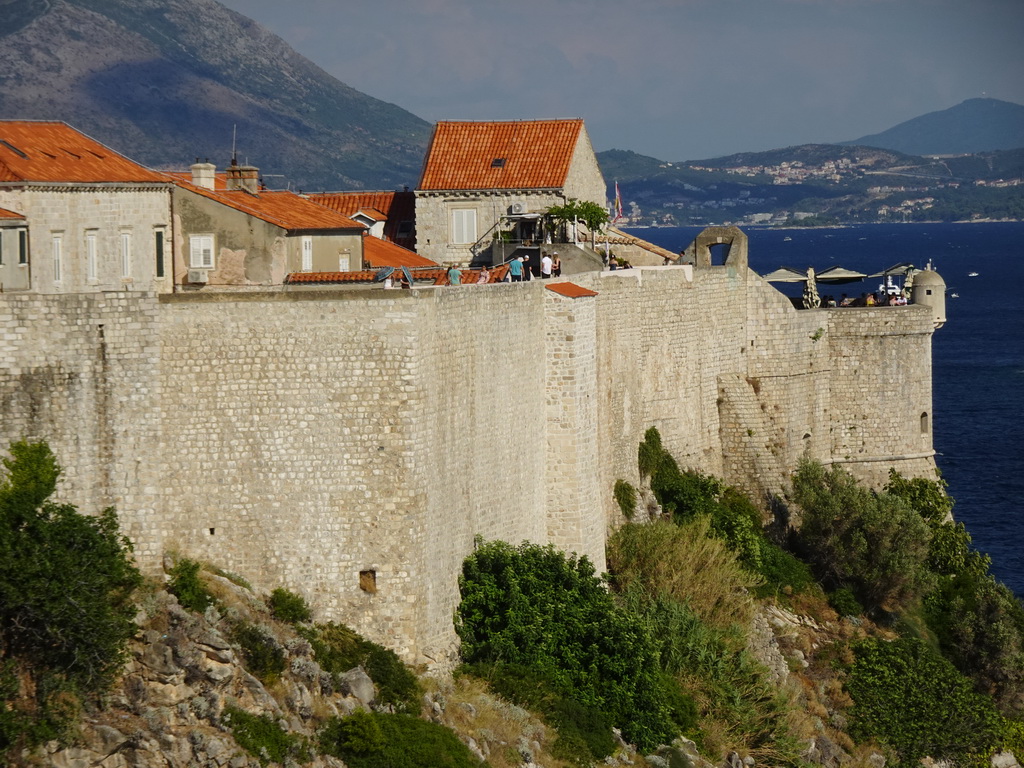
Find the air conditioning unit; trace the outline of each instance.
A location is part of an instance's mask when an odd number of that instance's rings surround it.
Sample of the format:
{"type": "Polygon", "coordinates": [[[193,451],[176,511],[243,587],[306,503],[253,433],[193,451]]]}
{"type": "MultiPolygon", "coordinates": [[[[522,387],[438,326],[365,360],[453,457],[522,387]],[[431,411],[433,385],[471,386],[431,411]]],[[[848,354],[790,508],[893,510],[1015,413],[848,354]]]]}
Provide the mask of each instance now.
{"type": "Polygon", "coordinates": [[[520,215],[526,212],[526,207],[524,203],[519,202],[511,204],[509,208],[509,213],[513,215],[520,215]]]}
{"type": "Polygon", "coordinates": [[[208,281],[208,270],[202,269],[189,269],[187,275],[188,282],[192,284],[206,284],[208,281]]]}

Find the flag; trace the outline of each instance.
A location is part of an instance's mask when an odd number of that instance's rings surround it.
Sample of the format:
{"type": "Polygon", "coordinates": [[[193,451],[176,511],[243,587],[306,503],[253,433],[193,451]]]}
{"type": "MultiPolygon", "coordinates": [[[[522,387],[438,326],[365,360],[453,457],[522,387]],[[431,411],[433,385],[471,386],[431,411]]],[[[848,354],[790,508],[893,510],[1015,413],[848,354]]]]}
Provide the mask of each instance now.
{"type": "Polygon", "coordinates": [[[622,204],[621,197],[617,181],[616,180],[615,185],[614,217],[612,223],[622,218],[622,204]]]}

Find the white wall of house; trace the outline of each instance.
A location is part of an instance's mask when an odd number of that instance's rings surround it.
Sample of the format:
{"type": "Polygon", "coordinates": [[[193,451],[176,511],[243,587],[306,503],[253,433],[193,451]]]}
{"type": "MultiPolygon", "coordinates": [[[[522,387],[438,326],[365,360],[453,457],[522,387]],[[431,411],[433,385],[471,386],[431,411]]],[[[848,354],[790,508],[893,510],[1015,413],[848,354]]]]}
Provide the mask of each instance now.
{"type": "MultiPolygon", "coordinates": [[[[49,294],[118,291],[145,291],[168,292],[172,289],[170,237],[171,221],[169,185],[153,184],[123,185],[100,185],[68,184],[59,186],[32,186],[21,188],[0,188],[0,206],[24,215],[27,223],[28,265],[16,265],[14,269],[31,274],[31,285],[25,287],[36,293],[49,294]],[[158,273],[158,250],[162,247],[162,277],[158,273]]],[[[3,235],[5,270],[8,255],[18,259],[18,237],[9,231],[3,235]]]]}

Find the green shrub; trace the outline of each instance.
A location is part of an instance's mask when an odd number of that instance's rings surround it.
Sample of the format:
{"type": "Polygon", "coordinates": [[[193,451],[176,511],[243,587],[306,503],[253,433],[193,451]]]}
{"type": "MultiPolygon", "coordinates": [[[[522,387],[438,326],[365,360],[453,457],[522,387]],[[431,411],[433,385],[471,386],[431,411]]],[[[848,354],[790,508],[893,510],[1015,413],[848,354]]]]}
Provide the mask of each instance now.
{"type": "Polygon", "coordinates": [[[322,669],[333,675],[339,675],[361,665],[376,685],[379,703],[391,705],[399,712],[418,713],[421,690],[415,675],[405,666],[394,652],[364,638],[344,625],[329,623],[299,628],[299,633],[311,643],[317,661],[322,669]]]}
{"type": "Polygon", "coordinates": [[[642,477],[652,477],[659,469],[665,456],[665,452],[662,446],[660,433],[655,427],[651,427],[646,431],[644,441],[638,446],[638,468],[642,477]]]}
{"type": "Polygon", "coordinates": [[[465,560],[459,582],[462,599],[456,618],[456,627],[462,642],[463,659],[469,663],[498,661],[532,667],[557,689],[580,703],[603,710],[629,740],[645,749],[670,740],[674,730],[657,675],[657,662],[649,636],[617,606],[587,559],[563,554],[551,546],[542,547],[524,542],[519,548],[499,541],[483,543],[465,560]]]}
{"type": "Polygon", "coordinates": [[[215,599],[199,576],[202,565],[198,562],[187,558],[177,561],[170,572],[171,579],[168,585],[168,591],[175,595],[182,606],[188,610],[200,613],[204,612],[208,607],[215,604],[215,599]]]}
{"type": "Polygon", "coordinates": [[[941,576],[955,576],[962,573],[971,572],[979,576],[986,574],[991,564],[991,559],[973,549],[972,538],[962,523],[946,522],[932,526],[932,534],[926,564],[931,571],[941,576]]]}
{"type": "Polygon", "coordinates": [[[858,739],[877,739],[897,751],[900,766],[914,766],[924,756],[958,762],[987,756],[1001,738],[1002,721],[990,699],[973,691],[970,682],[947,661],[920,640],[904,639],[888,642],[877,639],[869,639],[857,645],[855,662],[850,670],[846,685],[854,703],[851,712],[851,734],[858,739]]]}
{"type": "Polygon", "coordinates": [[[973,680],[977,689],[991,694],[1003,713],[1018,717],[1024,716],[1024,607],[1009,589],[990,574],[979,574],[969,569],[955,577],[942,579],[939,588],[925,600],[925,616],[929,627],[936,635],[943,653],[966,675],[973,680]]]}
{"type": "Polygon", "coordinates": [[[614,497],[624,517],[628,520],[632,520],[635,515],[637,502],[637,491],[631,484],[624,480],[619,479],[615,481],[613,492],[614,497]]]}
{"type": "Polygon", "coordinates": [[[954,501],[946,492],[947,484],[936,469],[937,479],[931,480],[920,478],[907,479],[894,469],[890,468],[889,481],[883,490],[887,493],[902,499],[925,520],[935,526],[947,520],[952,513],[954,501]]]}
{"type": "Polygon", "coordinates": [[[860,616],[864,611],[863,606],[859,603],[851,590],[844,587],[835,590],[828,595],[828,601],[830,606],[841,616],[860,616]]]}
{"type": "Polygon", "coordinates": [[[245,666],[248,671],[265,683],[275,682],[287,667],[287,660],[284,651],[267,629],[247,622],[240,622],[231,629],[231,640],[240,646],[245,666]]]}
{"type": "Polygon", "coordinates": [[[494,662],[462,666],[460,671],[487,681],[492,690],[511,702],[536,713],[550,726],[557,730],[558,737],[551,751],[554,756],[585,766],[612,754],[616,745],[611,731],[612,723],[601,709],[578,702],[565,692],[556,688],[549,679],[532,668],[516,664],[494,662]]]}
{"type": "Polygon", "coordinates": [[[280,621],[291,624],[295,624],[309,622],[311,618],[310,608],[302,596],[283,588],[276,588],[271,594],[269,600],[269,606],[274,617],[280,621]]]}
{"type": "Polygon", "coordinates": [[[288,733],[269,717],[262,715],[254,715],[241,709],[229,706],[224,709],[224,721],[228,726],[236,742],[249,753],[259,759],[262,766],[269,762],[284,763],[288,758],[305,764],[313,759],[307,740],[299,735],[288,733]]]}
{"type": "Polygon", "coordinates": [[[707,625],[685,604],[664,595],[656,596],[656,584],[630,589],[624,597],[627,607],[648,626],[651,636],[655,638],[663,672],[687,686],[688,694],[676,683],[677,703],[674,709],[681,732],[700,740],[697,717],[698,707],[692,696],[699,696],[701,709],[705,718],[715,721],[727,733],[732,744],[758,753],[758,762],[780,765],[797,764],[800,745],[788,725],[789,704],[762,667],[745,650],[745,638],[707,625]]]}
{"type": "Polygon", "coordinates": [[[0,707],[0,753],[65,736],[82,697],[105,691],[128,656],[128,642],[136,631],[133,593],[143,580],[132,562],[130,542],[120,534],[114,509],[107,509],[95,516],[81,515],[74,506],[49,502],[61,470],[47,444],[21,441],[10,445],[11,458],[2,461],[7,474],[0,483],[0,685],[4,700],[0,707]],[[18,673],[24,677],[33,700],[19,697],[18,673]]]}
{"type": "Polygon", "coordinates": [[[756,590],[755,594],[762,597],[774,594],[789,587],[793,595],[820,589],[809,565],[799,558],[766,539],[761,542],[761,565],[759,572],[765,583],[756,590]]]}
{"type": "Polygon", "coordinates": [[[349,768],[479,768],[488,766],[480,762],[449,728],[405,714],[357,713],[342,719],[331,718],[319,732],[319,742],[323,752],[343,760],[349,768]]]}
{"type": "Polygon", "coordinates": [[[928,591],[933,579],[925,565],[931,533],[927,523],[900,498],[886,493],[876,494],[858,484],[850,474],[836,467],[826,471],[821,464],[804,460],[793,479],[793,497],[803,511],[803,520],[799,532],[802,553],[815,569],[824,586],[829,589],[849,587],[868,611],[900,611],[928,591]]]}

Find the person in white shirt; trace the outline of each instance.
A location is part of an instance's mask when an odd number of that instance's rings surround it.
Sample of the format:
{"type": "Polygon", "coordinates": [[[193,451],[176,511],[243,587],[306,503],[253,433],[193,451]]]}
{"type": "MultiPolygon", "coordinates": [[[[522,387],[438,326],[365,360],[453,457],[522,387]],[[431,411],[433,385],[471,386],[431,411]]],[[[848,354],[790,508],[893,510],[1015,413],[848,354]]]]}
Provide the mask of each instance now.
{"type": "Polygon", "coordinates": [[[552,277],[552,270],[553,260],[549,254],[545,253],[541,260],[541,275],[542,279],[546,279],[552,277]]]}

